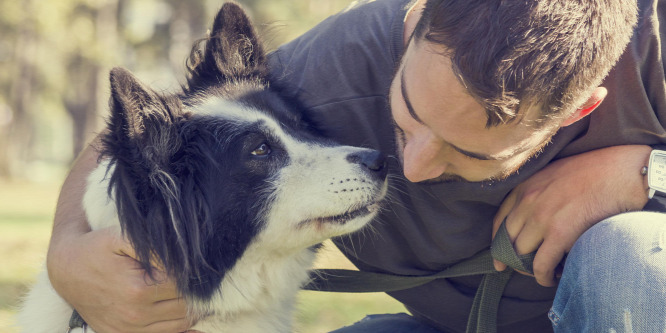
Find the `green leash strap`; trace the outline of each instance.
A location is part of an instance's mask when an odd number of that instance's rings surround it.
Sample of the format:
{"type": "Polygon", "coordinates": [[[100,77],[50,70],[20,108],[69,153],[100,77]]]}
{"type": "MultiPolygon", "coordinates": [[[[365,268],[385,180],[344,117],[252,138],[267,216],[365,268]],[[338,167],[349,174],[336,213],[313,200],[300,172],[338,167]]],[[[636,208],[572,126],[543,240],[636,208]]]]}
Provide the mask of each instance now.
{"type": "Polygon", "coordinates": [[[468,317],[466,333],[492,333],[496,332],[497,320],[497,313],[503,292],[514,270],[509,268],[504,271],[485,274],[482,279],[481,283],[474,298],[472,308],[468,317]]]}
{"type": "Polygon", "coordinates": [[[435,274],[420,276],[408,276],[339,269],[316,269],[311,271],[311,281],[302,289],[318,291],[339,292],[388,292],[413,288],[441,278],[450,278],[454,277],[485,274],[476,293],[468,320],[467,333],[491,333],[496,332],[497,324],[497,312],[504,289],[515,269],[533,274],[532,265],[535,254],[519,255],[515,252],[505,225],[506,218],[499,228],[491,245],[491,249],[482,252],[468,259],[455,264],[435,274]],[[500,273],[496,271],[493,264],[493,258],[504,263],[509,267],[500,273]]]}
{"type": "Polygon", "coordinates": [[[490,251],[486,250],[476,255],[469,259],[453,265],[435,274],[420,276],[408,276],[350,270],[340,269],[316,269],[311,271],[311,281],[303,288],[307,290],[335,292],[353,292],[357,293],[374,292],[386,292],[395,291],[413,288],[431,282],[435,279],[456,277],[478,274],[495,273],[492,257],[490,255],[490,251]],[[473,274],[468,272],[476,272],[473,274]]]}
{"type": "MultiPolygon", "coordinates": [[[[471,258],[455,264],[438,273],[424,276],[407,276],[339,269],[319,269],[311,271],[311,281],[303,288],[307,290],[338,292],[388,292],[413,288],[441,278],[447,278],[485,274],[475,296],[468,320],[467,327],[467,333],[495,333],[497,326],[497,312],[504,289],[515,269],[533,274],[532,265],[535,253],[524,255],[517,255],[510,240],[505,224],[506,220],[501,225],[491,245],[491,249],[479,253],[471,258]],[[509,268],[501,272],[494,271],[493,258],[505,263],[509,268]]],[[[86,331],[87,325],[75,309],[70,319],[68,332],[75,328],[82,328],[86,331]]]]}
{"type": "Polygon", "coordinates": [[[502,295],[506,285],[513,274],[514,270],[519,270],[533,274],[533,261],[536,253],[521,255],[517,254],[514,249],[504,223],[502,223],[492,244],[490,252],[492,257],[506,264],[508,268],[501,272],[495,272],[485,274],[475,296],[470,314],[468,318],[467,329],[468,333],[476,332],[493,333],[496,331],[497,321],[497,313],[502,295]]]}

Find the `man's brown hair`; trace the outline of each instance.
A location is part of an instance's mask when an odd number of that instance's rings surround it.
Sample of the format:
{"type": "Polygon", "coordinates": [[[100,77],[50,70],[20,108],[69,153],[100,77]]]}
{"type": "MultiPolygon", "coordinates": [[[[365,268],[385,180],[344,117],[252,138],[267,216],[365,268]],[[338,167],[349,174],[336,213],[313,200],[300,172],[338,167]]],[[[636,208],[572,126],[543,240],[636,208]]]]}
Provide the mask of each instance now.
{"type": "Polygon", "coordinates": [[[451,58],[453,69],[461,82],[478,102],[486,108],[488,116],[487,127],[510,122],[518,118],[525,107],[537,106],[542,110],[537,123],[547,123],[549,119],[564,119],[584,103],[594,89],[599,85],[622,54],[632,35],[637,15],[636,0],[428,0],[413,36],[418,42],[426,41],[444,46],[447,55],[451,58]]]}

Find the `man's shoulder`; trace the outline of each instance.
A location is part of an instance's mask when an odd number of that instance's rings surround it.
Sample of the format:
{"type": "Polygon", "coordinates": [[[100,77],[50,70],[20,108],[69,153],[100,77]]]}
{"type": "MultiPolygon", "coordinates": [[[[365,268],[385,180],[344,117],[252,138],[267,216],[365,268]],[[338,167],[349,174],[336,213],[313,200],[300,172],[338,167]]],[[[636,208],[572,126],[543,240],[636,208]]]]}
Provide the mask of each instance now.
{"type": "Polygon", "coordinates": [[[401,36],[406,5],[410,0],[383,0],[371,1],[367,0],[355,2],[339,13],[328,18],[301,36],[281,47],[269,55],[272,77],[291,94],[309,108],[327,102],[331,97],[344,98],[353,95],[371,94],[383,90],[391,77],[393,69],[402,51],[401,36]]]}
{"type": "Polygon", "coordinates": [[[293,41],[281,46],[279,50],[306,46],[312,43],[321,42],[330,45],[334,43],[346,44],[356,42],[371,41],[384,38],[381,34],[390,35],[391,29],[396,28],[394,24],[396,19],[402,21],[408,5],[413,0],[366,0],[354,2],[338,13],[330,16],[293,41]]]}

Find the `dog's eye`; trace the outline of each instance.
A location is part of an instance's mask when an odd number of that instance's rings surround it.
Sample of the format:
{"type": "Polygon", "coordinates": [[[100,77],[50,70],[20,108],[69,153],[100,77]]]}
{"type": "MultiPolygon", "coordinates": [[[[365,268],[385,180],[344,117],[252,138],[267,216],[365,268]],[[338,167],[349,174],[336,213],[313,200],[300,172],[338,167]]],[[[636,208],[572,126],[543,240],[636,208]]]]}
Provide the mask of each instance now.
{"type": "Polygon", "coordinates": [[[256,156],[266,156],[270,154],[271,153],[271,149],[269,145],[265,143],[263,143],[260,145],[251,152],[251,155],[256,156]]]}

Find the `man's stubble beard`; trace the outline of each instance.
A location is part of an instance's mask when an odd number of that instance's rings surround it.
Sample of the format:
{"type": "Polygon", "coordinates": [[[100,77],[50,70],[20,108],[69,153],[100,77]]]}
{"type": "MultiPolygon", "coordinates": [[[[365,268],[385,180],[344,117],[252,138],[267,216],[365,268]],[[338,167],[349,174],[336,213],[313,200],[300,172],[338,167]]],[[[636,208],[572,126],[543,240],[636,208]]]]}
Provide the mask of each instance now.
{"type": "MultiPolygon", "coordinates": [[[[514,174],[531,159],[536,157],[543,149],[547,145],[551,142],[552,135],[549,138],[533,149],[531,151],[526,159],[514,167],[503,170],[498,174],[479,181],[470,181],[459,175],[446,172],[435,178],[430,179],[418,182],[415,184],[421,184],[428,185],[459,182],[492,182],[504,180],[514,174]]],[[[404,132],[393,120],[394,136],[394,149],[401,169],[404,168],[404,155],[403,153],[406,140],[404,132]]]]}

